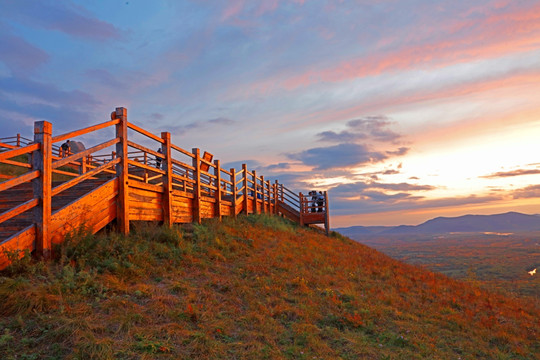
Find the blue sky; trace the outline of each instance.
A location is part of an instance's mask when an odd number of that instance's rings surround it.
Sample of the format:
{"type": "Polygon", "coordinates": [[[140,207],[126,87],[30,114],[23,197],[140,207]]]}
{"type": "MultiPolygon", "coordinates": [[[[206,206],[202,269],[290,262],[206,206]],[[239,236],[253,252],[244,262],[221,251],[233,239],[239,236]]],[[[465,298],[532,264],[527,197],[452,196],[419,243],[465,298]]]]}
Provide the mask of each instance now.
{"type": "Polygon", "coordinates": [[[381,1],[140,1],[56,1],[0,0],[0,138],[20,132],[30,137],[34,120],[52,121],[55,134],[105,121],[116,106],[128,107],[129,120],[155,133],[170,130],[174,143],[186,149],[197,147],[211,152],[225,164],[238,167],[242,163],[271,179],[278,179],[297,191],[330,190],[333,226],[413,224],[441,215],[451,216],[469,213],[495,213],[513,210],[539,214],[540,100],[540,3],[536,1],[484,0],[459,1],[393,0],[381,1]]]}

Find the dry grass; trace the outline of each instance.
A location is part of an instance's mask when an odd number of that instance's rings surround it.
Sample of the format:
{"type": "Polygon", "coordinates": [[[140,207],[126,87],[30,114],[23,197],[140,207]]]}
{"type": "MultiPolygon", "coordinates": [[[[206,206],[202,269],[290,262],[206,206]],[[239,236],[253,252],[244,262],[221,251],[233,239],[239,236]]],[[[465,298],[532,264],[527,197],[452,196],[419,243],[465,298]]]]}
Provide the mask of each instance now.
{"type": "Polygon", "coordinates": [[[275,217],[249,216],[220,223],[213,220],[201,225],[167,228],[146,224],[136,226],[128,238],[115,234],[92,236],[80,231],[56,251],[57,258],[49,263],[20,263],[3,273],[0,279],[0,354],[7,359],[384,359],[533,359],[540,351],[538,336],[540,313],[538,305],[484,291],[477,287],[397,261],[337,234],[327,237],[275,217]]]}

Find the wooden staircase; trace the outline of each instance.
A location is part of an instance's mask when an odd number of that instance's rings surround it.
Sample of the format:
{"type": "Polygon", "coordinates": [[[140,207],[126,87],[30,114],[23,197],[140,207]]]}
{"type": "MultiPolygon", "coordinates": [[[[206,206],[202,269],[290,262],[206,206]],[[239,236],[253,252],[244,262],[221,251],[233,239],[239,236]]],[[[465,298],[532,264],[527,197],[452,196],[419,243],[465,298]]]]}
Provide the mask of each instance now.
{"type": "MultiPolygon", "coordinates": [[[[89,179],[69,189],[64,191],[53,197],[51,202],[52,216],[63,208],[73,203],[105,183],[109,180],[106,178],[98,178],[96,179],[89,179]]],[[[33,199],[33,188],[31,183],[24,183],[0,193],[0,213],[20,205],[33,199]]],[[[34,215],[32,210],[28,210],[2,223],[0,229],[0,243],[24,229],[30,226],[34,223],[34,215]]],[[[62,183],[61,182],[52,183],[54,188],[62,183]]]]}
{"type": "Polygon", "coordinates": [[[118,107],[111,115],[111,121],[52,137],[52,124],[42,121],[35,123],[33,142],[18,137],[0,139],[0,163],[23,168],[26,173],[0,181],[0,270],[9,265],[8,251],[22,256],[24,249],[45,256],[49,255],[53,244],[62,242],[66,234],[83,226],[93,234],[115,220],[118,232],[128,234],[130,221],[159,221],[165,224],[199,222],[204,218],[235,217],[239,214],[255,214],[264,213],[283,216],[302,225],[323,224],[329,233],[328,200],[314,212],[308,198],[299,193],[293,192],[277,182],[273,183],[243,165],[241,170],[221,168],[219,159],[213,161],[213,155],[206,152],[201,156],[200,149],[185,150],[171,143],[170,133],[163,132],[159,137],[127,121],[127,109],[118,107]],[[56,150],[61,142],[83,135],[87,138],[100,139],[95,133],[109,127],[109,139],[80,152],[63,157],[55,156],[56,150]],[[147,147],[128,140],[128,130],[147,137],[145,141],[154,144],[147,147]],[[53,174],[64,176],[71,180],[53,181],[53,174]],[[114,129],[114,137],[110,140],[110,128],[114,129]],[[31,164],[20,159],[32,159],[31,164]]]}

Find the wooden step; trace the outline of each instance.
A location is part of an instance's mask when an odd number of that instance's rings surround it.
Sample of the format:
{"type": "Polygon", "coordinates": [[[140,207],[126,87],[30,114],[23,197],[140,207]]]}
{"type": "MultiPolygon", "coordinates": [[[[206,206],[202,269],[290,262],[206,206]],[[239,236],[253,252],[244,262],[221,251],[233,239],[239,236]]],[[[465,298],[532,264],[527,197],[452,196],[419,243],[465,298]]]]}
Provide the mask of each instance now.
{"type": "MultiPolygon", "coordinates": [[[[89,179],[66,190],[58,194],[52,198],[51,209],[53,213],[71,203],[77,200],[86,194],[108,181],[108,178],[100,178],[96,179],[89,179]]],[[[0,213],[7,211],[33,198],[32,183],[24,183],[0,193],[0,213]]],[[[29,210],[19,215],[0,224],[0,242],[10,237],[33,223],[33,211],[29,210]]],[[[53,187],[58,186],[62,182],[54,182],[53,187]]]]}

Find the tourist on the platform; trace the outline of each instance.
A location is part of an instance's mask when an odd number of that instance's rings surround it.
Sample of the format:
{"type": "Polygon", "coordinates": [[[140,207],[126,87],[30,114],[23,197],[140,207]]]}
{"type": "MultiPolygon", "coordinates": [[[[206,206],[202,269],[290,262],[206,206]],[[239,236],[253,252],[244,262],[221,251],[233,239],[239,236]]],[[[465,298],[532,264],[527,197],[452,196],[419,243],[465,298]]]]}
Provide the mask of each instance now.
{"type": "MultiPolygon", "coordinates": [[[[156,161],[156,168],[160,169],[161,168],[162,158],[156,155],[155,159],[156,161]]],[[[158,148],[157,152],[161,154],[162,154],[162,149],[160,148],[158,148]]]]}
{"type": "Polygon", "coordinates": [[[319,193],[317,197],[317,205],[318,207],[317,212],[323,212],[323,207],[325,198],[322,192],[320,190],[319,193]]]}
{"type": "Polygon", "coordinates": [[[69,139],[61,145],[60,151],[60,155],[62,158],[68,156],[70,152],[70,141],[69,139]]]}

